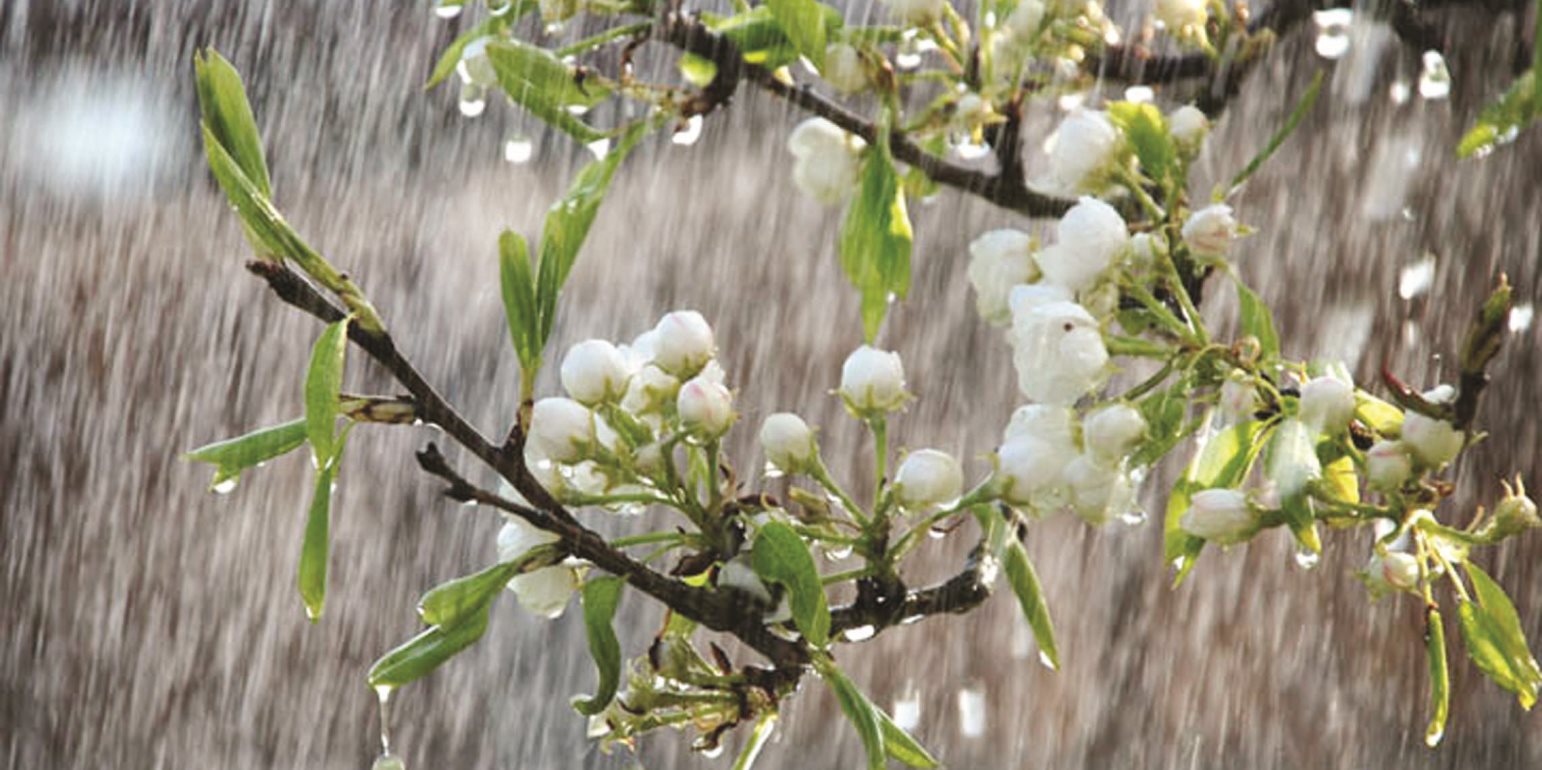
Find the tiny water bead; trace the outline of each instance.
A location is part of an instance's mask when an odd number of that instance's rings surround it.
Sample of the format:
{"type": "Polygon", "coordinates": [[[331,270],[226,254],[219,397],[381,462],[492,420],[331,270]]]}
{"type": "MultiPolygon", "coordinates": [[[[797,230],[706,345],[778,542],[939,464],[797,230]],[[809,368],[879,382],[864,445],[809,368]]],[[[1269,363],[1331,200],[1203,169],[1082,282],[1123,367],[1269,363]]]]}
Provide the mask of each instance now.
{"type": "Polygon", "coordinates": [[[406,770],[406,766],[403,759],[395,755],[389,753],[385,753],[376,758],[370,770],[406,770]]]}
{"type": "Polygon", "coordinates": [[[1320,554],[1308,549],[1298,549],[1294,555],[1294,562],[1300,568],[1308,571],[1314,569],[1320,562],[1320,554]]]}
{"type": "Polygon", "coordinates": [[[699,115],[693,115],[688,119],[683,127],[672,134],[671,142],[676,145],[685,146],[694,145],[702,134],[703,118],[699,115]]]}
{"type": "Polygon", "coordinates": [[[1406,266],[1400,271],[1398,287],[1399,296],[1405,300],[1411,300],[1427,292],[1432,285],[1435,277],[1436,261],[1434,255],[1427,255],[1415,263],[1406,266]]]}
{"type": "Polygon", "coordinates": [[[515,164],[522,164],[527,162],[533,157],[534,143],[529,135],[522,133],[515,133],[505,140],[503,148],[503,156],[506,161],[515,164]]]}
{"type": "Polygon", "coordinates": [[[438,18],[447,20],[456,18],[462,13],[462,5],[459,3],[441,3],[434,10],[434,15],[438,18]]]}
{"type": "Polygon", "coordinates": [[[603,159],[608,153],[612,142],[607,138],[603,138],[587,144],[586,147],[596,159],[603,159]]]}
{"type": "Polygon", "coordinates": [[[458,109],[464,117],[473,118],[482,114],[486,107],[486,88],[473,83],[468,83],[462,86],[459,97],[458,109]]]}
{"type": "Polygon", "coordinates": [[[1514,333],[1519,333],[1527,331],[1533,323],[1535,308],[1531,302],[1515,305],[1511,311],[1508,323],[1509,330],[1514,333]]]}
{"type": "Polygon", "coordinates": [[[1353,22],[1353,10],[1340,8],[1313,12],[1313,18],[1319,30],[1314,45],[1317,54],[1329,60],[1341,59],[1348,51],[1351,45],[1350,28],[1353,22]]]}
{"type": "Polygon", "coordinates": [[[844,639],[849,642],[858,642],[865,641],[872,638],[876,632],[876,628],[872,625],[864,625],[845,630],[843,634],[844,639]]]}
{"type": "Polygon", "coordinates": [[[212,491],[216,494],[221,495],[225,495],[230,493],[236,489],[238,482],[237,478],[228,478],[217,483],[212,487],[212,491]]]}

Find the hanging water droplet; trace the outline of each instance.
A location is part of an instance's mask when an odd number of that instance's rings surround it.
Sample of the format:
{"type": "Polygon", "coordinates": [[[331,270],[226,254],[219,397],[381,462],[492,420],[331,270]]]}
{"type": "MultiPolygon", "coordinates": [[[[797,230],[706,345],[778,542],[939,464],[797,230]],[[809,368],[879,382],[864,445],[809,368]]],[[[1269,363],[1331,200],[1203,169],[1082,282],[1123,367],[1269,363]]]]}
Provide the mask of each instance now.
{"type": "Polygon", "coordinates": [[[1389,96],[1392,102],[1399,105],[1405,104],[1411,99],[1411,87],[1406,81],[1399,79],[1391,84],[1389,88],[1389,96]]]}
{"type": "Polygon", "coordinates": [[[685,126],[672,134],[671,141],[674,145],[688,146],[693,144],[701,137],[703,121],[702,115],[693,115],[686,122],[685,126]]]}
{"type": "Polygon", "coordinates": [[[1174,570],[1181,573],[1186,567],[1188,560],[1187,556],[1181,555],[1172,560],[1171,565],[1174,570]]]}
{"type": "Polygon", "coordinates": [[[1418,84],[1419,93],[1422,98],[1430,100],[1443,100],[1449,96],[1452,86],[1451,75],[1442,55],[1436,51],[1430,50],[1423,53],[1423,67],[1418,84]]]}
{"type": "Polygon", "coordinates": [[[1400,297],[1405,300],[1410,300],[1425,293],[1432,286],[1435,275],[1436,260],[1432,254],[1426,254],[1424,258],[1410,265],[1406,266],[1400,271],[1398,289],[1400,297]]]}
{"type": "Polygon", "coordinates": [[[390,756],[390,699],[394,688],[388,685],[380,685],[375,687],[378,700],[378,709],[380,724],[380,736],[383,758],[390,756]]]}
{"type": "Polygon", "coordinates": [[[1038,656],[1040,663],[1047,668],[1051,670],[1058,670],[1058,667],[1048,654],[1048,653],[1040,649],[1038,656]]]}
{"type": "Polygon", "coordinates": [[[921,48],[916,38],[916,30],[911,29],[903,33],[901,42],[896,52],[895,65],[900,69],[905,70],[914,69],[920,65],[922,60],[921,53],[921,48]]]}
{"type": "Polygon", "coordinates": [[[985,695],[982,688],[975,686],[959,690],[957,698],[959,717],[960,730],[963,736],[971,738],[977,738],[984,734],[986,725],[986,704],[985,695]]]}
{"type": "Polygon", "coordinates": [[[513,134],[505,141],[503,149],[504,158],[508,163],[521,164],[528,162],[533,156],[534,145],[532,139],[522,132],[513,134]]]}
{"type": "Polygon", "coordinates": [[[406,766],[403,760],[398,756],[387,753],[378,757],[372,765],[371,770],[406,770],[406,766]]]}
{"type": "Polygon", "coordinates": [[[462,6],[459,2],[454,4],[439,4],[434,10],[435,16],[441,19],[453,19],[460,15],[462,11],[462,6]]]}
{"type": "Polygon", "coordinates": [[[1332,60],[1340,59],[1348,52],[1351,44],[1350,35],[1350,27],[1353,21],[1353,10],[1345,8],[1340,8],[1314,12],[1313,17],[1318,29],[1318,35],[1315,41],[1315,50],[1320,56],[1332,60]]]}
{"type": "Polygon", "coordinates": [[[1530,328],[1534,318],[1535,308],[1532,303],[1527,302],[1513,307],[1508,322],[1508,329],[1514,333],[1521,333],[1530,328]]]}
{"type": "Polygon", "coordinates": [[[587,144],[586,147],[596,159],[602,159],[608,154],[611,143],[608,138],[603,138],[587,144]]]}
{"type": "Polygon", "coordinates": [[[1294,560],[1297,566],[1304,570],[1311,570],[1317,566],[1320,561],[1320,555],[1309,549],[1298,549],[1294,555],[1294,560]]]}
{"type": "Polygon", "coordinates": [[[230,493],[236,489],[238,482],[237,478],[234,477],[222,480],[212,486],[211,490],[216,494],[221,495],[225,495],[230,493]]]}
{"type": "Polygon", "coordinates": [[[839,561],[849,558],[853,552],[853,547],[849,544],[842,544],[838,545],[826,545],[821,548],[826,558],[833,561],[839,561]]]}
{"type": "Polygon", "coordinates": [[[1427,747],[1434,748],[1443,740],[1444,730],[1442,729],[1426,735],[1425,740],[1427,747]]]}
{"type": "Polygon", "coordinates": [[[709,759],[715,759],[722,756],[725,750],[724,745],[720,743],[704,749],[699,752],[703,757],[709,759]]]}
{"type": "Polygon", "coordinates": [[[781,479],[784,475],[783,470],[770,461],[766,461],[762,470],[762,478],[769,480],[781,479]]]}
{"type": "Polygon", "coordinates": [[[1117,518],[1124,524],[1128,526],[1139,526],[1145,524],[1148,519],[1148,515],[1145,510],[1141,509],[1131,510],[1119,514],[1117,518]]]}
{"type": "Polygon", "coordinates": [[[949,534],[947,528],[939,526],[930,526],[926,532],[927,536],[932,539],[941,539],[945,537],[949,534]]]}
{"type": "Polygon", "coordinates": [[[549,36],[554,36],[559,35],[564,31],[565,27],[564,23],[559,21],[554,21],[546,24],[543,29],[544,33],[549,36]]]}
{"type": "Polygon", "coordinates": [[[474,83],[465,83],[461,89],[458,104],[460,113],[465,117],[472,118],[476,117],[483,113],[486,107],[485,88],[474,83]]]}
{"type": "Polygon", "coordinates": [[[581,117],[587,114],[591,110],[590,106],[582,103],[575,103],[564,106],[565,111],[572,115],[581,117]]]}
{"type": "Polygon", "coordinates": [[[871,638],[876,634],[876,630],[875,626],[869,624],[852,628],[845,631],[843,635],[846,641],[851,642],[859,642],[867,640],[871,638]]]}
{"type": "Polygon", "coordinates": [[[1154,101],[1155,94],[1153,89],[1149,86],[1141,85],[1136,85],[1126,89],[1124,93],[1125,100],[1134,103],[1150,103],[1154,101]]]}
{"type": "Polygon", "coordinates": [[[913,730],[920,724],[921,708],[918,690],[912,685],[908,685],[902,695],[894,700],[892,708],[892,721],[903,730],[913,730]]]}

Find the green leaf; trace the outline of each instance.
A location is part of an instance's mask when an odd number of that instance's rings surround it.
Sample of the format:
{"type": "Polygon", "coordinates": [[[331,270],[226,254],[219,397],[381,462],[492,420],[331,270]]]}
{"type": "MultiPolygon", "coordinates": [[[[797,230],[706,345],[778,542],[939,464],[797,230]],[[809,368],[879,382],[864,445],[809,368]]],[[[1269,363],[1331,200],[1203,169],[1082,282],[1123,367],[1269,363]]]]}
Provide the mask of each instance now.
{"type": "Polygon", "coordinates": [[[815,0],[767,0],[767,4],[778,24],[797,50],[817,66],[822,64],[826,46],[826,32],[822,5],[815,0]]]}
{"type": "Polygon", "coordinates": [[[1235,191],[1271,157],[1298,126],[1315,105],[1323,79],[1323,72],[1319,71],[1280,129],[1273,134],[1265,146],[1244,168],[1231,182],[1228,194],[1235,191]]]}
{"type": "Polygon", "coordinates": [[[313,448],[318,466],[325,466],[332,459],[336,440],[335,429],[347,341],[348,317],[326,327],[314,345],[304,387],[306,410],[306,435],[313,448]]]}
{"type": "Polygon", "coordinates": [[[879,722],[884,751],[891,757],[911,767],[927,769],[940,767],[940,763],[912,736],[896,724],[888,714],[876,706],[871,707],[879,722]]]}
{"type": "Polygon", "coordinates": [[[543,348],[553,329],[558,298],[599,209],[617,167],[647,132],[648,124],[641,120],[628,128],[617,145],[604,158],[591,162],[580,171],[566,195],[549,209],[542,233],[535,294],[540,323],[535,341],[536,350],[543,348]]]}
{"type": "Polygon", "coordinates": [[[1360,502],[1358,473],[1352,457],[1344,454],[1323,465],[1323,476],[1319,488],[1330,499],[1354,505],[1360,502]]]}
{"type": "Polygon", "coordinates": [[[264,196],[270,196],[270,181],[263,150],[252,110],[239,74],[229,62],[213,49],[204,49],[201,54],[194,53],[195,77],[202,122],[216,143],[224,149],[257,191],[264,196]]]}
{"type": "Polygon", "coordinates": [[[609,89],[597,82],[586,80],[580,85],[577,71],[544,49],[515,40],[492,42],[487,46],[487,56],[492,64],[500,86],[511,100],[548,124],[585,143],[592,143],[607,136],[570,113],[568,108],[574,106],[590,108],[611,95],[609,89]]]}
{"type": "Polygon", "coordinates": [[[682,54],[677,61],[677,66],[683,78],[690,84],[699,88],[704,88],[715,79],[717,72],[717,65],[710,59],[687,52],[682,54]]]}
{"type": "Polygon", "coordinates": [[[1241,329],[1244,334],[1253,336],[1259,341],[1263,359],[1268,360],[1278,358],[1280,354],[1280,344],[1270,307],[1239,278],[1235,278],[1234,283],[1237,290],[1240,306],[1241,329]]]}
{"type": "Polygon", "coordinates": [[[1177,156],[1165,118],[1153,104],[1119,101],[1108,104],[1107,110],[1110,121],[1122,129],[1147,176],[1160,184],[1165,184],[1177,156]]]}
{"type": "Polygon", "coordinates": [[[879,139],[867,151],[858,189],[845,215],[839,245],[841,264],[845,273],[861,295],[861,310],[865,335],[869,342],[874,340],[887,310],[890,294],[903,299],[908,293],[911,273],[910,266],[913,237],[904,195],[894,168],[887,141],[887,126],[883,123],[878,132],[879,139]]]}
{"type": "Polygon", "coordinates": [[[536,280],[530,263],[527,245],[523,237],[511,230],[505,230],[499,237],[500,277],[502,298],[509,332],[521,365],[527,376],[532,376],[540,364],[543,342],[539,337],[541,327],[536,296],[536,280]]]}
{"type": "Polygon", "coordinates": [[[1181,378],[1168,388],[1152,393],[1139,402],[1138,407],[1147,425],[1147,439],[1140,444],[1130,459],[1131,467],[1144,467],[1152,465],[1166,455],[1192,431],[1192,427],[1183,423],[1189,403],[1188,395],[1192,387],[1181,378]]]}
{"type": "Polygon", "coordinates": [[[591,698],[575,698],[573,704],[576,710],[587,716],[598,714],[610,704],[618,689],[621,667],[621,649],[612,625],[625,579],[620,577],[607,576],[589,579],[583,587],[582,600],[588,645],[596,666],[599,680],[596,695],[591,698]]]}
{"type": "Polygon", "coordinates": [[[294,450],[304,443],[306,438],[306,421],[301,418],[233,438],[209,444],[190,451],[183,456],[188,460],[213,464],[216,468],[211,487],[218,487],[230,480],[237,479],[242,471],[294,450]]]}
{"type": "Polygon", "coordinates": [[[1449,707],[1449,680],[1445,638],[1441,615],[1438,609],[1431,607],[1426,610],[1426,625],[1425,638],[1430,684],[1431,717],[1425,735],[1426,746],[1435,747],[1443,738],[1449,707]]]}
{"type": "Polygon", "coordinates": [[[733,764],[731,770],[751,770],[761,751],[770,738],[777,719],[777,713],[773,710],[765,710],[759,716],[751,735],[733,764]]]}
{"type": "Polygon", "coordinates": [[[1542,78],[1535,67],[1512,82],[1509,88],[1498,100],[1484,108],[1475,124],[1461,139],[1457,148],[1458,158],[1465,158],[1486,154],[1521,130],[1525,129],[1542,114],[1542,78]]]}
{"type": "Polygon", "coordinates": [[[523,565],[529,560],[526,555],[516,559],[494,565],[471,575],[460,577],[438,585],[423,595],[419,602],[418,609],[419,614],[425,624],[450,626],[458,624],[474,613],[485,609],[507,585],[512,578],[521,573],[523,565]]]}
{"type": "Polygon", "coordinates": [[[1164,531],[1164,556],[1170,563],[1183,559],[1173,585],[1179,585],[1192,569],[1204,545],[1204,540],[1189,534],[1180,527],[1181,516],[1188,510],[1192,494],[1205,489],[1234,487],[1242,481],[1256,460],[1270,427],[1263,423],[1250,421],[1222,430],[1198,447],[1183,478],[1175,484],[1166,509],[1164,531]]]}
{"type": "Polygon", "coordinates": [[[330,546],[330,501],[340,457],[330,457],[317,472],[312,501],[309,509],[301,552],[297,582],[307,616],[313,622],[319,621],[323,612],[327,587],[327,580],[330,546]]]}
{"type": "Polygon", "coordinates": [[[1043,596],[1042,586],[1022,544],[1013,538],[1007,543],[1002,556],[1004,571],[1040,649],[1053,668],[1058,670],[1060,664],[1051,617],[1043,596]]]}
{"type": "Polygon", "coordinates": [[[816,648],[822,648],[828,643],[830,618],[827,601],[816,565],[804,542],[791,527],[783,523],[773,521],[761,528],[755,538],[751,557],[753,570],[764,580],[782,585],[789,593],[789,602],[794,622],[805,638],[816,648]]]}
{"type": "Polygon", "coordinates": [[[1498,685],[1516,695],[1521,706],[1528,710],[1536,703],[1539,688],[1542,684],[1542,672],[1526,641],[1517,611],[1501,587],[1488,575],[1468,561],[1464,566],[1474,586],[1477,602],[1461,601],[1458,607],[1463,636],[1469,655],[1480,669],[1498,685]]]}
{"type": "Polygon", "coordinates": [[[477,641],[486,631],[489,618],[488,606],[484,606],[478,611],[467,614],[458,623],[447,626],[435,625],[423,631],[387,653],[374,663],[368,675],[368,683],[373,687],[398,687],[426,675],[455,655],[477,641]]]}
{"type": "Polygon", "coordinates": [[[831,664],[822,667],[821,674],[833,691],[842,710],[855,726],[862,740],[868,759],[867,766],[869,770],[882,770],[886,764],[885,740],[879,712],[845,675],[831,664]]]}
{"type": "Polygon", "coordinates": [[[759,65],[773,70],[797,60],[797,50],[775,18],[770,8],[764,5],[759,5],[745,12],[726,18],[715,18],[704,14],[703,18],[711,29],[734,43],[746,62],[759,65]]]}
{"type": "Polygon", "coordinates": [[[460,35],[442,52],[435,65],[428,80],[424,85],[424,89],[431,89],[453,74],[464,55],[465,48],[472,42],[483,37],[499,35],[506,29],[511,22],[538,6],[537,1],[518,2],[509,12],[500,16],[490,17],[475,25],[460,35]]]}

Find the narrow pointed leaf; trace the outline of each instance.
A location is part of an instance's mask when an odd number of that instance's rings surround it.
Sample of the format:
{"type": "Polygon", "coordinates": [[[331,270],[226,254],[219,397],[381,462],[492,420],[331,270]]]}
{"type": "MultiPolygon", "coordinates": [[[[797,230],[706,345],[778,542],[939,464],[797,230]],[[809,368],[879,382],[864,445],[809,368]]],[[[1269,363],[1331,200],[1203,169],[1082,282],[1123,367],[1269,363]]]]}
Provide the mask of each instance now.
{"type": "Polygon", "coordinates": [[[1183,531],[1180,518],[1187,512],[1193,494],[1204,489],[1235,487],[1250,471],[1267,439],[1271,425],[1251,421],[1233,426],[1217,433],[1196,446],[1195,453],[1183,478],[1176,483],[1169,498],[1164,521],[1164,556],[1170,564],[1182,560],[1173,586],[1181,584],[1193,567],[1206,541],[1183,531]]]}
{"type": "Polygon", "coordinates": [[[873,706],[873,710],[879,722],[885,752],[891,757],[911,767],[927,769],[940,767],[940,763],[912,736],[896,724],[883,709],[873,706]]]}
{"type": "Polygon", "coordinates": [[[330,501],[339,458],[334,458],[317,471],[312,501],[309,510],[304,535],[298,572],[298,585],[307,616],[314,622],[321,618],[325,604],[330,546],[330,501]]]}
{"type": "Polygon", "coordinates": [[[515,40],[502,40],[488,45],[487,54],[502,89],[509,98],[549,125],[585,143],[590,143],[606,137],[605,133],[589,125],[569,111],[569,107],[590,108],[612,94],[605,86],[591,80],[580,80],[578,71],[544,49],[515,40]]]}
{"type": "Polygon", "coordinates": [[[507,229],[500,235],[499,244],[501,292],[510,336],[523,369],[532,373],[538,366],[541,358],[540,323],[537,307],[535,278],[525,240],[518,233],[507,229]]]}
{"type": "Polygon", "coordinates": [[[1319,71],[1280,129],[1273,134],[1265,146],[1230,183],[1230,192],[1234,192],[1271,157],[1305,118],[1315,104],[1323,81],[1323,72],[1319,71]]]}
{"type": "Polygon", "coordinates": [[[378,659],[369,672],[368,681],[371,687],[398,687],[426,675],[475,642],[485,633],[489,618],[488,606],[484,606],[480,611],[469,613],[457,623],[449,626],[436,625],[426,629],[378,659]]]}
{"type": "Polygon", "coordinates": [[[618,688],[621,668],[621,649],[612,624],[625,581],[622,577],[606,576],[589,579],[585,584],[581,595],[588,645],[599,675],[596,693],[592,698],[574,698],[573,705],[581,714],[592,716],[604,710],[614,698],[618,688]]]}
{"type": "Polygon", "coordinates": [[[816,565],[804,542],[791,527],[780,522],[772,522],[761,528],[756,536],[751,556],[753,569],[763,580],[782,585],[789,593],[789,602],[794,622],[805,638],[815,647],[822,648],[829,642],[830,617],[827,601],[816,565]]]}
{"type": "Polygon", "coordinates": [[[1238,278],[1234,281],[1238,294],[1240,305],[1241,329],[1244,334],[1251,335],[1259,341],[1262,355],[1265,360],[1277,358],[1280,353],[1280,342],[1270,309],[1264,301],[1238,278]]]}
{"type": "Polygon", "coordinates": [[[1013,539],[1007,543],[1002,555],[1003,569],[1040,649],[1054,668],[1058,670],[1060,665],[1057,645],[1055,639],[1053,625],[1038,576],[1021,543],[1013,539]]]}
{"type": "Polygon", "coordinates": [[[885,744],[881,722],[876,709],[852,682],[831,664],[820,673],[833,691],[842,710],[856,728],[862,740],[867,756],[867,770],[882,770],[886,764],[885,744]]]}
{"type": "Polygon", "coordinates": [[[473,574],[448,581],[437,586],[424,594],[419,603],[418,612],[424,623],[430,625],[456,625],[470,615],[487,607],[512,578],[519,574],[527,559],[521,558],[497,564],[473,574]]]}
{"type": "Polygon", "coordinates": [[[1515,79],[1505,93],[1497,100],[1483,109],[1476,123],[1461,139],[1457,148],[1458,158],[1467,158],[1485,154],[1526,128],[1542,114],[1542,75],[1534,66],[1530,71],[1515,79]]]}
{"type": "Polygon", "coordinates": [[[1431,717],[1426,730],[1425,741],[1428,746],[1435,747],[1443,739],[1449,708],[1449,679],[1445,638],[1441,615],[1437,608],[1427,608],[1425,638],[1430,684],[1431,717]]]}
{"type": "Polygon", "coordinates": [[[910,283],[913,236],[904,195],[889,152],[886,128],[880,126],[878,141],[866,153],[858,188],[846,212],[839,241],[841,264],[848,278],[858,290],[861,298],[861,312],[866,339],[871,342],[876,336],[887,310],[891,295],[902,299],[907,295],[910,283]]]}
{"type": "Polygon", "coordinates": [[[826,44],[826,33],[823,7],[815,0],[766,0],[773,16],[795,48],[817,66],[822,65],[826,44]]]}
{"type": "Polygon", "coordinates": [[[270,197],[270,179],[257,126],[239,74],[229,62],[213,49],[205,49],[201,54],[195,54],[195,77],[202,121],[218,144],[225,150],[258,192],[270,197]]]}
{"type": "Polygon", "coordinates": [[[304,443],[306,438],[306,421],[302,418],[258,430],[242,436],[209,444],[190,451],[184,455],[185,459],[214,465],[216,469],[211,487],[219,485],[229,480],[237,479],[242,471],[294,450],[304,443]]]}
{"type": "Polygon", "coordinates": [[[306,435],[313,448],[318,466],[325,466],[332,459],[336,440],[335,429],[347,341],[347,327],[349,319],[345,318],[326,327],[314,345],[304,387],[306,410],[306,435]]]}
{"type": "Polygon", "coordinates": [[[1176,153],[1165,117],[1153,104],[1118,101],[1108,105],[1107,110],[1110,120],[1122,130],[1147,176],[1160,184],[1165,182],[1176,158],[1176,153]]]}
{"type": "Polygon", "coordinates": [[[1481,570],[1469,562],[1464,565],[1474,587],[1478,602],[1462,601],[1459,606],[1459,618],[1464,639],[1469,655],[1477,666],[1495,683],[1516,695],[1521,706],[1528,710],[1536,703],[1539,687],[1542,683],[1542,673],[1526,642],[1517,612],[1501,587],[1481,570]]]}

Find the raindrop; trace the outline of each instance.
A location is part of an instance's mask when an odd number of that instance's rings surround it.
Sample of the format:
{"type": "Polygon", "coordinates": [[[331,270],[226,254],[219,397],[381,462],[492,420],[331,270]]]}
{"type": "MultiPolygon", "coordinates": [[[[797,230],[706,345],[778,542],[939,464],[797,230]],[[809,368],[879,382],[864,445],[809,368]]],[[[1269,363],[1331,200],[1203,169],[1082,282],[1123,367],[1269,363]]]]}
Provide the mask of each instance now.
{"type": "Polygon", "coordinates": [[[770,461],[768,461],[763,465],[762,476],[764,479],[771,480],[782,478],[784,474],[783,470],[770,461]]]}
{"type": "Polygon", "coordinates": [[[941,526],[932,526],[927,529],[927,535],[932,539],[941,539],[945,537],[949,534],[949,529],[941,526]]]}
{"type": "Polygon", "coordinates": [[[1137,103],[1150,103],[1154,101],[1155,93],[1151,87],[1143,85],[1136,85],[1126,89],[1124,95],[1126,101],[1137,103]]]}
{"type": "Polygon", "coordinates": [[[907,687],[904,693],[893,702],[892,713],[892,721],[900,728],[906,730],[913,730],[919,725],[921,708],[919,693],[913,685],[907,687]]]}
{"type": "Polygon", "coordinates": [[[590,106],[580,103],[565,105],[564,110],[572,115],[581,117],[587,114],[590,110],[590,106]]]}
{"type": "Polygon", "coordinates": [[[1311,570],[1317,566],[1320,561],[1320,555],[1308,549],[1300,549],[1295,552],[1294,556],[1294,560],[1297,566],[1304,570],[1311,570]]]}
{"type": "Polygon", "coordinates": [[[470,118],[477,117],[485,111],[486,106],[485,89],[477,84],[467,83],[461,89],[459,100],[459,110],[463,116],[470,118]]]}
{"type": "Polygon", "coordinates": [[[843,634],[846,641],[851,642],[858,642],[865,641],[873,637],[876,632],[876,628],[872,625],[863,625],[846,630],[843,634]]]}
{"type": "Polygon", "coordinates": [[[438,5],[434,11],[435,16],[441,19],[452,19],[458,17],[462,11],[462,5],[458,3],[449,5],[443,4],[438,5]]]}
{"type": "Polygon", "coordinates": [[[1418,84],[1419,93],[1421,97],[1431,100],[1442,100],[1449,96],[1452,86],[1451,75],[1443,58],[1439,52],[1431,50],[1423,53],[1423,67],[1418,84]]]}
{"type": "Polygon", "coordinates": [[[1335,60],[1342,58],[1349,50],[1351,44],[1349,32],[1353,17],[1353,10],[1341,8],[1314,12],[1313,17],[1318,27],[1318,35],[1315,42],[1315,49],[1318,54],[1326,59],[1335,60]]]}
{"type": "Polygon", "coordinates": [[[1137,510],[1123,512],[1118,515],[1118,519],[1127,526],[1139,526],[1144,524],[1148,519],[1147,513],[1142,509],[1135,509],[1137,510]]]}
{"type": "MultiPolygon", "coordinates": [[[[390,756],[390,721],[389,714],[390,698],[394,689],[390,685],[380,685],[375,687],[379,705],[380,731],[380,736],[382,751],[382,761],[390,756]]],[[[379,770],[380,761],[377,759],[376,770],[379,770]]]]}
{"type": "Polygon", "coordinates": [[[983,143],[978,143],[971,141],[967,141],[956,144],[953,149],[955,153],[960,159],[968,161],[977,160],[990,154],[991,150],[989,146],[983,143]]]}
{"type": "Polygon", "coordinates": [[[550,22],[544,26],[544,33],[549,36],[556,36],[561,34],[565,30],[565,25],[561,22],[550,22]]]}
{"type": "Polygon", "coordinates": [[[1530,328],[1534,318],[1535,309],[1533,303],[1527,303],[1517,305],[1512,308],[1508,323],[1509,330],[1514,333],[1521,333],[1530,328]]]}
{"type": "Polygon", "coordinates": [[[504,159],[510,163],[521,164],[528,162],[533,156],[534,145],[531,137],[523,133],[514,133],[505,140],[503,151],[504,159]]]}
{"type": "Polygon", "coordinates": [[[963,736],[971,738],[979,737],[984,734],[986,723],[986,705],[984,691],[976,686],[959,690],[957,701],[960,725],[960,730],[963,736]]]}
{"type": "Polygon", "coordinates": [[[901,42],[896,52],[895,65],[899,68],[905,70],[914,69],[922,63],[921,48],[916,39],[916,30],[911,29],[904,32],[901,42]]]}
{"type": "Polygon", "coordinates": [[[1188,561],[1188,557],[1181,555],[1171,561],[1171,565],[1174,570],[1179,572],[1183,571],[1188,561]]]}
{"type": "Polygon", "coordinates": [[[1391,84],[1389,88],[1389,96],[1393,103],[1400,105],[1405,104],[1411,99],[1411,89],[1409,85],[1406,81],[1399,79],[1391,84]]]}
{"type": "Polygon", "coordinates": [[[853,547],[849,544],[843,544],[841,545],[827,545],[822,548],[824,554],[827,559],[834,561],[839,561],[849,558],[853,552],[853,547]]]}
{"type": "Polygon", "coordinates": [[[607,138],[602,138],[586,145],[587,149],[594,155],[596,159],[603,159],[609,152],[611,141],[607,138]]]}
{"type": "MultiPolygon", "coordinates": [[[[238,478],[233,478],[224,479],[213,485],[212,490],[216,494],[221,495],[225,495],[230,493],[236,489],[238,482],[238,478]]],[[[1512,326],[1513,324],[1513,316],[1512,318],[1512,326]]]]}
{"type": "Polygon", "coordinates": [[[1403,268],[1399,277],[1399,296],[1405,300],[1410,300],[1428,291],[1432,284],[1435,276],[1435,259],[1433,255],[1427,254],[1424,258],[1403,268]]]}
{"type": "Polygon", "coordinates": [[[1050,670],[1059,670],[1056,664],[1050,657],[1046,651],[1040,650],[1038,655],[1040,663],[1050,670]]]}
{"type": "Polygon", "coordinates": [[[1425,740],[1426,745],[1432,748],[1438,745],[1443,739],[1444,733],[1443,729],[1436,732],[1430,733],[1426,735],[1425,740]]]}
{"type": "Polygon", "coordinates": [[[1076,110],[1084,105],[1087,99],[1086,93],[1076,92],[1062,95],[1058,98],[1057,103],[1060,110],[1067,112],[1071,112],[1076,110]]]}
{"type": "Polygon", "coordinates": [[[700,137],[702,132],[703,120],[701,115],[693,115],[687,121],[683,128],[674,132],[671,138],[671,142],[676,145],[687,146],[694,144],[700,137]]]}

